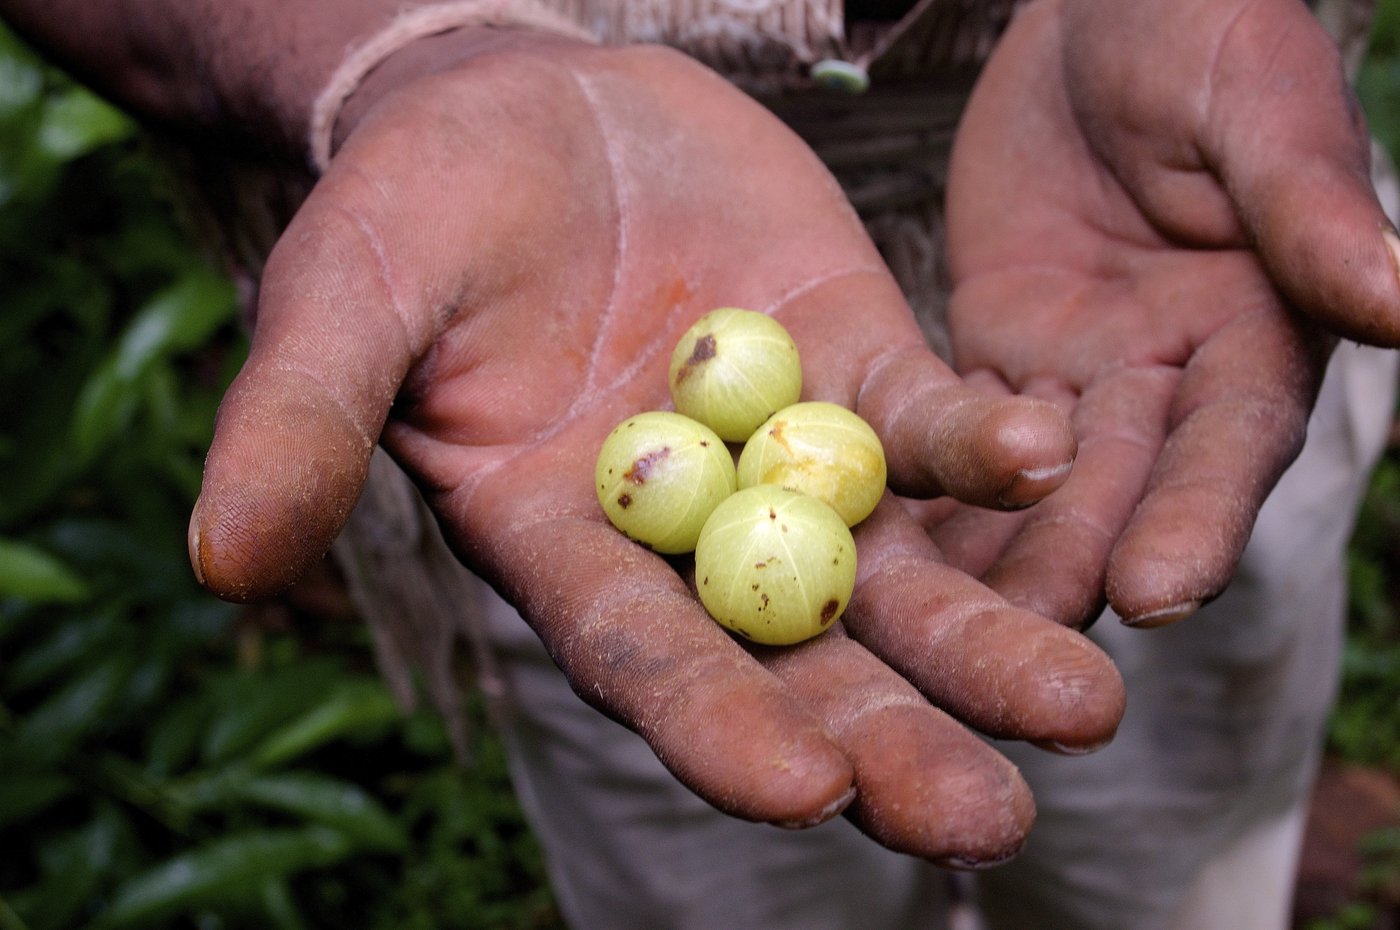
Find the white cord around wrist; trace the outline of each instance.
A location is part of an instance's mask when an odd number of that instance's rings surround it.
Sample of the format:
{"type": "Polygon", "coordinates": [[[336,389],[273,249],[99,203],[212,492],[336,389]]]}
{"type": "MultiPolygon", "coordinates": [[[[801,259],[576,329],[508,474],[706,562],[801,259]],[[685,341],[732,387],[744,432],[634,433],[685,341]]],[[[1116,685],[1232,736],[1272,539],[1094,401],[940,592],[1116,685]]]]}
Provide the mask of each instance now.
{"type": "Polygon", "coordinates": [[[595,37],[571,20],[529,0],[453,0],[443,3],[416,7],[398,15],[381,30],[352,50],[333,73],[315,101],[311,113],[308,138],[312,168],[322,174],[330,164],[335,123],[345,102],[372,70],[390,56],[418,39],[467,26],[509,26],[546,31],[587,41],[596,41],[595,37]]]}

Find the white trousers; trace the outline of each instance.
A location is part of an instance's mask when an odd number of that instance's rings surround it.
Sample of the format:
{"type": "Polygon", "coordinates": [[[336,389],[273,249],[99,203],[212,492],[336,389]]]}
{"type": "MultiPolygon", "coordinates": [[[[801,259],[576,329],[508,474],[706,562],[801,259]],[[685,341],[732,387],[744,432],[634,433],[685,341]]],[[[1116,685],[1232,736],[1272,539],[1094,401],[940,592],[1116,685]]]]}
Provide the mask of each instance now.
{"type": "MultiPolygon", "coordinates": [[[[1188,620],[1163,630],[1134,631],[1105,616],[1090,633],[1116,660],[1128,684],[1128,710],[1115,742],[1090,757],[1060,757],[1017,744],[997,745],[1020,765],[1036,795],[1039,817],[1022,857],[976,876],[984,925],[992,930],[1279,930],[1286,926],[1303,816],[1335,687],[1344,626],[1346,545],[1365,481],[1389,428],[1395,364],[1393,355],[1343,345],[1332,362],[1304,450],[1261,514],[1237,579],[1222,597],[1188,620]]],[[[579,702],[514,611],[499,601],[488,611],[512,702],[505,735],[515,787],[548,856],[551,878],[565,918],[575,930],[889,930],[950,928],[947,874],[919,860],[885,851],[840,819],[809,831],[789,832],[726,818],[677,784],[639,738],[579,702]]]]}

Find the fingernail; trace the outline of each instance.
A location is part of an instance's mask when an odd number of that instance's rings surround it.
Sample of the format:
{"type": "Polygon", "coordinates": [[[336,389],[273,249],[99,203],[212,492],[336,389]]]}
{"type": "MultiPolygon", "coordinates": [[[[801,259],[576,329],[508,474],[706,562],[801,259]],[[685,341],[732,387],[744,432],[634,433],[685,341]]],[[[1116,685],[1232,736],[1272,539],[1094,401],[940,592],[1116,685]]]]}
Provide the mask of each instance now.
{"type": "Polygon", "coordinates": [[[935,860],[936,864],[945,868],[968,871],[984,870],[1004,864],[1015,858],[1020,852],[1020,846],[1010,852],[986,858],[976,858],[957,856],[946,857],[935,860]]]}
{"type": "Polygon", "coordinates": [[[1132,617],[1122,617],[1121,621],[1124,625],[1138,629],[1149,629],[1164,626],[1175,623],[1192,615],[1203,605],[1201,600],[1190,600],[1132,617]]]}
{"type": "Polygon", "coordinates": [[[191,514],[187,537],[187,544],[189,552],[189,557],[195,577],[201,586],[205,585],[205,580],[201,564],[199,514],[199,501],[197,500],[191,514]]]}
{"type": "Polygon", "coordinates": [[[1004,488],[999,496],[999,504],[1008,510],[1023,509],[1036,503],[1061,485],[1072,468],[1073,461],[1058,465],[1018,471],[1008,486],[1004,488]]]}
{"type": "Polygon", "coordinates": [[[829,804],[812,817],[800,820],[788,820],[774,821],[773,824],[783,829],[797,830],[806,829],[817,826],[831,819],[845,809],[856,796],[856,786],[851,786],[845,793],[829,804]]]}
{"type": "Polygon", "coordinates": [[[1395,272],[1397,279],[1400,279],[1400,239],[1393,230],[1387,229],[1383,229],[1382,234],[1383,238],[1391,257],[1393,271],[1395,272]]]}
{"type": "Polygon", "coordinates": [[[1033,744],[1037,747],[1053,753],[1068,756],[1081,756],[1094,753],[1106,747],[1113,740],[1109,738],[1095,743],[1082,745],[1069,745],[1053,740],[1037,741],[1033,744]]]}

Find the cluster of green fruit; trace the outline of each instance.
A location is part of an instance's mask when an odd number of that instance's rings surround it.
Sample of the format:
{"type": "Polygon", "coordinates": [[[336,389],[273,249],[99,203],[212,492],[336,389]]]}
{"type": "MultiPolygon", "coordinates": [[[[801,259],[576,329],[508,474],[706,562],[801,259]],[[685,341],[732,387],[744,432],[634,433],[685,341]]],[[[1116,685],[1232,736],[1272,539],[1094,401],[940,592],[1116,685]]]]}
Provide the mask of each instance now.
{"type": "Polygon", "coordinates": [[[771,645],[794,644],[825,631],[844,611],[854,588],[856,553],[850,528],[873,512],[885,488],[886,465],[882,447],[872,428],[850,410],[826,402],[798,402],[803,385],[797,347],[783,326],[762,313],[723,307],[704,316],[687,331],[674,350],[668,377],[676,413],[657,411],[632,416],[616,427],[602,445],[594,476],[598,498],[611,523],[628,537],[662,554],[695,553],[696,588],[704,607],[721,625],[753,641],[771,645]],[[743,443],[737,466],[726,442],[743,443]]]}

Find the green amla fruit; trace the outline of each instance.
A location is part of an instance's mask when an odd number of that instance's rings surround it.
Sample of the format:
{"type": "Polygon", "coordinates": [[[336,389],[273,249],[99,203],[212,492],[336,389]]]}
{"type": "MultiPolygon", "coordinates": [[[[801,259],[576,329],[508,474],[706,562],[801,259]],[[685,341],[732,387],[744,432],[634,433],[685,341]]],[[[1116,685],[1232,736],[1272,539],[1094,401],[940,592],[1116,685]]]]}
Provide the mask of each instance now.
{"type": "Polygon", "coordinates": [[[683,335],[674,350],[667,376],[676,410],[708,426],[725,441],[742,442],[774,412],[799,400],[802,384],[800,360],[795,343],[781,324],[764,314],[736,308],[721,308],[704,315],[683,335]]]}
{"type": "Polygon", "coordinates": [[[756,430],[744,446],[737,468],[738,487],[745,488],[769,483],[816,497],[834,509],[848,526],[854,526],[872,512],[883,495],[888,471],[882,445],[872,428],[859,416],[839,405],[822,402],[797,403],[776,413],[756,430]]]}
{"type": "Polygon", "coordinates": [[[701,602],[717,622],[751,641],[771,645],[789,645],[825,632],[844,611],[853,592],[856,567],[855,543],[849,530],[834,510],[815,498],[771,485],[761,485],[732,494],[715,509],[700,535],[695,554],[696,584],[701,602]]]}
{"type": "Polygon", "coordinates": [[[714,431],[680,414],[658,411],[639,414],[621,422],[603,442],[595,468],[595,486],[600,504],[612,524],[630,538],[664,555],[692,552],[708,517],[717,505],[734,492],[736,485],[734,464],[730,452],[714,431]]]}

